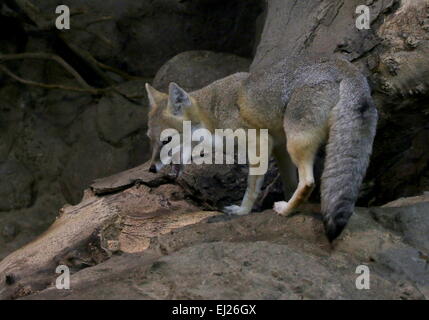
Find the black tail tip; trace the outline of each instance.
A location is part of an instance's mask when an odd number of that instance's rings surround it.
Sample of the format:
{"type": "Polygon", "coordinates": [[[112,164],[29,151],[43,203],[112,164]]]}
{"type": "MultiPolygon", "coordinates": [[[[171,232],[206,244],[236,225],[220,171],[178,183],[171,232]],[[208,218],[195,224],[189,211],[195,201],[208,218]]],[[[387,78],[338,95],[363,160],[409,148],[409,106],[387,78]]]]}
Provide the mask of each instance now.
{"type": "Polygon", "coordinates": [[[347,220],[341,219],[337,220],[329,219],[324,219],[324,221],[325,233],[330,243],[332,243],[342,232],[347,224],[347,220]]]}

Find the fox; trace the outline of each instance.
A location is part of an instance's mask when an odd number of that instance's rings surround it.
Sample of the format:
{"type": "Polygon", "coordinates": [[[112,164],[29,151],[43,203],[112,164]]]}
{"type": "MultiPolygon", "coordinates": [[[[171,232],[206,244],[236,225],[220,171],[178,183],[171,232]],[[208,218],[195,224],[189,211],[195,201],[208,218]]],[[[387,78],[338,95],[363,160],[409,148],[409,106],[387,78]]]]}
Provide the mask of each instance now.
{"type": "MultiPolygon", "coordinates": [[[[321,180],[321,213],[326,236],[331,243],[342,233],[354,211],[360,188],[368,166],[376,132],[378,114],[367,79],[351,62],[340,58],[313,61],[284,59],[268,68],[249,72],[239,72],[213,82],[199,90],[188,92],[172,81],[169,85],[168,93],[162,93],[146,83],[150,108],[147,134],[151,142],[152,150],[149,171],[158,172],[162,167],[159,154],[162,147],[167,141],[160,141],[160,135],[163,130],[171,128],[181,131],[183,121],[187,120],[212,132],[216,129],[268,129],[268,156],[274,156],[282,180],[285,200],[274,203],[274,211],[280,215],[289,215],[308,199],[315,187],[314,164],[318,151],[324,147],[326,153],[321,180]]],[[[240,205],[229,205],[222,210],[227,214],[244,215],[250,213],[263,185],[264,174],[248,176],[246,191],[240,205]]]]}

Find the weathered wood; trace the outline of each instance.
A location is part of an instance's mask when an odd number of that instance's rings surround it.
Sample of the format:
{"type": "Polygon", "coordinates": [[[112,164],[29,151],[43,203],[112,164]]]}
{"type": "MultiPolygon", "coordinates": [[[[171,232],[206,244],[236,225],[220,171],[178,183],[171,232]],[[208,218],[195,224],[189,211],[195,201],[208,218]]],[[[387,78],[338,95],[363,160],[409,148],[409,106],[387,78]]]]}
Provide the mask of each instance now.
{"type": "Polygon", "coordinates": [[[99,179],[95,180],[93,184],[91,184],[90,188],[96,195],[100,195],[114,192],[125,189],[135,184],[145,184],[152,187],[159,186],[160,184],[168,182],[170,179],[165,175],[161,173],[156,173],[156,174],[149,172],[149,162],[146,163],[131,169],[124,171],[112,176],[99,179]]]}
{"type": "MultiPolygon", "coordinates": [[[[51,227],[43,234],[35,240],[2,260],[0,264],[0,279],[5,279],[0,285],[0,298],[16,298],[30,294],[46,288],[58,276],[55,272],[57,265],[68,265],[73,272],[89,266],[93,266],[109,258],[114,253],[118,251],[132,253],[145,251],[149,246],[151,239],[189,225],[195,224],[207,218],[221,213],[215,212],[205,212],[189,203],[179,195],[183,193],[180,187],[170,184],[165,184],[153,189],[145,185],[132,186],[121,192],[100,197],[87,190],[81,203],[75,206],[66,206],[60,210],[60,215],[51,227]]],[[[150,184],[157,180],[150,180],[143,170],[132,170],[121,175],[105,179],[110,187],[110,192],[118,188],[128,186],[134,181],[141,179],[146,183],[150,184]],[[132,172],[141,173],[133,177],[132,172]]],[[[107,186],[101,182],[98,186],[107,186]]]]}

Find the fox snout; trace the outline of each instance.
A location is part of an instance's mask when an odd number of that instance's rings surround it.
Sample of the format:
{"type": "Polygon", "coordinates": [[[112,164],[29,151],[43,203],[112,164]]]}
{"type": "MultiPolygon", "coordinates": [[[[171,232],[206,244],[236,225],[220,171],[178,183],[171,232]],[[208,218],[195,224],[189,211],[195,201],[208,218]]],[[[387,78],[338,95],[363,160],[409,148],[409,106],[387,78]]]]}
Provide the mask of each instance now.
{"type": "Polygon", "coordinates": [[[160,161],[156,161],[151,163],[148,171],[152,173],[157,173],[161,171],[164,167],[164,164],[160,161]]]}

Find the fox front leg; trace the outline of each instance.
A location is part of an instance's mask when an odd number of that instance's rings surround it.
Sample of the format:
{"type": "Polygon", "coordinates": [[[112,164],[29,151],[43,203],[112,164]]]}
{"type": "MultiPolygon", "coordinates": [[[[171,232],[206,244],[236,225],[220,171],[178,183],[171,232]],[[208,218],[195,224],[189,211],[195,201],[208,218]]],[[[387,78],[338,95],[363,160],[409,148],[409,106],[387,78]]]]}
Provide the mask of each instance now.
{"type": "Polygon", "coordinates": [[[268,167],[268,163],[272,153],[273,145],[272,137],[266,131],[253,137],[249,135],[249,146],[248,150],[249,162],[249,174],[247,184],[247,188],[241,204],[240,206],[234,205],[225,207],[224,212],[228,214],[243,215],[250,213],[253,207],[253,206],[259,195],[263,184],[266,171],[268,167]],[[259,163],[253,160],[257,158],[256,154],[259,154],[259,163]],[[265,168],[261,171],[258,169],[265,168]]]}
{"type": "Polygon", "coordinates": [[[245,215],[250,213],[257,198],[261,190],[263,183],[264,179],[264,175],[248,175],[248,185],[244,196],[242,202],[240,206],[234,205],[228,206],[224,208],[224,212],[231,215],[245,215]]]}

